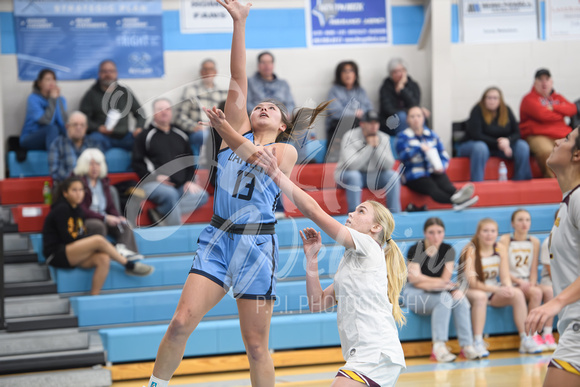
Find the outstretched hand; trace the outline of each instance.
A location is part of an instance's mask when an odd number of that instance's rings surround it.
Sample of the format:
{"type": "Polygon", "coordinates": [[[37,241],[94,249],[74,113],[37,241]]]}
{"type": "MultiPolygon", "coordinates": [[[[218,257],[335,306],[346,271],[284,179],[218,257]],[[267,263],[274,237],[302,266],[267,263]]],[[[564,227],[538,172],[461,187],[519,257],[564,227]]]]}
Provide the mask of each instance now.
{"type": "Polygon", "coordinates": [[[265,173],[273,179],[275,178],[277,174],[281,172],[278,165],[278,161],[276,155],[276,148],[272,146],[273,147],[264,147],[259,149],[258,153],[258,157],[255,163],[260,167],[263,168],[265,173]]]}
{"type": "Polygon", "coordinates": [[[307,261],[309,261],[316,258],[319,251],[322,245],[321,240],[321,234],[312,228],[307,228],[299,231],[303,242],[303,247],[307,261]]]}
{"type": "Polygon", "coordinates": [[[204,107],[203,106],[203,110],[206,114],[209,119],[209,122],[204,122],[200,121],[198,124],[206,126],[210,126],[214,128],[219,131],[223,126],[226,121],[225,115],[223,111],[214,106],[211,110],[204,107]]]}
{"type": "Polygon", "coordinates": [[[220,4],[226,9],[231,16],[234,21],[238,20],[242,20],[246,19],[249,13],[250,7],[252,6],[251,2],[244,5],[237,0],[215,0],[220,4]]]}

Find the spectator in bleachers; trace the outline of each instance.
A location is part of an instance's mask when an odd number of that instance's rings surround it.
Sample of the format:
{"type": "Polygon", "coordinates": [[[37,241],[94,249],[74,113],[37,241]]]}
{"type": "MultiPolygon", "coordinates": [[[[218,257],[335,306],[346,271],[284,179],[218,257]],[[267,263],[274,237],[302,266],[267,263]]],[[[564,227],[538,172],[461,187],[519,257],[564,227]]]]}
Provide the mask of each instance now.
{"type": "MultiPolygon", "coordinates": [[[[407,112],[409,108],[421,105],[421,93],[420,86],[408,75],[406,65],[402,58],[394,58],[389,61],[387,68],[389,76],[384,81],[380,90],[380,104],[381,130],[390,135],[395,136],[408,127],[407,122],[407,112]]],[[[430,111],[422,106],[423,114],[428,119],[430,116],[430,111]]]]}
{"type": "Polygon", "coordinates": [[[454,267],[456,253],[452,246],[443,242],[445,235],[445,229],[443,221],[435,216],[426,220],[424,224],[424,239],[411,247],[407,252],[408,266],[408,283],[404,290],[405,305],[413,312],[422,315],[431,315],[431,326],[433,346],[431,358],[439,362],[451,362],[457,357],[450,352],[446,345],[448,340],[450,319],[452,314],[457,332],[462,356],[470,360],[480,358],[482,354],[475,350],[473,343],[471,320],[470,305],[463,292],[458,288],[457,284],[451,281],[454,267]]]}
{"type": "Polygon", "coordinates": [[[566,123],[564,118],[574,116],[577,112],[576,104],[569,102],[561,95],[555,92],[553,88],[553,81],[549,70],[542,68],[535,73],[535,80],[531,91],[522,100],[520,108],[520,126],[521,136],[528,142],[531,153],[535,156],[544,177],[554,177],[553,173],[546,165],[546,160],[554,148],[555,140],[565,137],[572,129],[566,123]]]}
{"type": "Polygon", "coordinates": [[[328,149],[326,162],[337,162],[340,151],[340,144],[342,137],[346,131],[358,126],[361,118],[366,111],[373,110],[372,104],[366,92],[360,85],[359,73],[357,64],[353,61],[344,61],[337,64],[333,85],[329,91],[327,100],[332,100],[330,107],[329,114],[326,119],[326,136],[328,149]],[[342,124],[338,127],[340,121],[342,124]]]}
{"type": "Polygon", "coordinates": [[[460,269],[461,280],[468,284],[467,296],[472,306],[472,324],[474,335],[475,349],[487,352],[482,336],[486,319],[487,305],[498,308],[510,305],[513,309],[513,318],[520,337],[520,353],[538,353],[542,350],[529,334],[525,333],[524,324],[528,312],[525,297],[521,289],[512,286],[509,269],[507,251],[503,245],[497,243],[498,231],[498,223],[488,217],[478,221],[476,232],[471,241],[462,251],[460,259],[460,269]]]}
{"type": "Polygon", "coordinates": [[[120,254],[110,242],[100,235],[87,236],[83,211],[80,207],[84,197],[84,187],[81,179],[77,177],[70,177],[62,182],[59,189],[60,195],[53,205],[45,220],[42,233],[43,237],[43,253],[49,265],[60,268],[67,268],[80,267],[86,269],[95,268],[90,294],[95,295],[99,294],[109,272],[110,260],[114,260],[125,267],[125,272],[130,275],[145,276],[152,274],[155,268],[143,263],[131,261],[120,254]]]}
{"type": "Polygon", "coordinates": [[[289,85],[285,80],[278,78],[274,71],[274,58],[272,53],[265,51],[258,55],[257,59],[258,63],[258,70],[253,76],[248,78],[247,105],[248,113],[251,114],[251,109],[266,99],[274,99],[286,105],[288,113],[292,113],[295,107],[295,103],[289,85]]]}
{"type": "Polygon", "coordinates": [[[217,105],[227,97],[227,87],[221,88],[215,83],[215,79],[217,72],[215,62],[211,59],[207,59],[202,62],[199,74],[200,78],[189,84],[185,87],[177,112],[176,119],[176,124],[188,133],[190,143],[198,155],[202,146],[205,142],[209,133],[209,128],[202,125],[198,122],[207,120],[201,107],[210,108],[217,105]]]}
{"type": "Polygon", "coordinates": [[[88,235],[94,235],[111,236],[116,243],[115,247],[120,254],[131,260],[143,259],[143,255],[139,254],[133,231],[129,226],[126,218],[120,215],[113,198],[112,187],[110,181],[107,177],[107,166],[104,154],[96,148],[88,148],[81,154],[73,173],[83,181],[85,192],[84,199],[80,206],[86,217],[86,226],[88,235]]]}
{"type": "Polygon", "coordinates": [[[347,132],[341,143],[341,150],[338,163],[335,172],[335,179],[339,186],[343,187],[346,191],[348,207],[349,212],[355,211],[356,207],[361,201],[362,188],[369,188],[374,191],[379,191],[378,195],[386,195],[387,208],[393,213],[401,212],[400,193],[400,180],[396,171],[392,170],[395,161],[391,151],[389,136],[379,131],[379,116],[375,111],[369,110],[361,117],[360,126],[347,132]]]}
{"type": "Polygon", "coordinates": [[[106,151],[112,148],[121,148],[131,151],[135,138],[142,130],[146,121],[139,112],[140,104],[130,89],[120,84],[118,80],[118,73],[116,65],[112,60],[104,60],[99,65],[98,78],[94,85],[86,92],[81,101],[80,110],[88,116],[88,133],[101,143],[101,149],[106,151]],[[136,127],[132,133],[129,128],[129,112],[133,115],[136,121],[136,127]]]}
{"type": "Polygon", "coordinates": [[[466,135],[463,141],[457,145],[457,156],[470,158],[470,181],[483,181],[486,162],[490,155],[514,160],[514,171],[513,180],[528,180],[532,178],[529,160],[530,152],[528,144],[520,138],[520,132],[518,123],[512,111],[505,103],[500,89],[496,87],[490,87],[484,93],[480,101],[472,110],[467,125],[466,135]]]}
{"type": "MultiPolygon", "coordinates": [[[[529,231],[531,226],[531,215],[527,210],[519,209],[512,214],[511,220],[511,224],[514,230],[513,235],[507,234],[501,236],[500,242],[508,252],[508,257],[511,281],[514,285],[521,289],[528,303],[528,310],[531,310],[541,305],[542,301],[547,302],[553,298],[553,290],[551,286],[540,285],[538,279],[538,260],[540,249],[540,243],[538,238],[529,235],[529,231]]],[[[553,318],[549,318],[546,322],[542,335],[536,334],[533,337],[534,341],[544,350],[554,350],[556,346],[555,340],[552,334],[553,322],[553,318]]]]}
{"type": "Polygon", "coordinates": [[[67,106],[65,98],[60,95],[60,89],[56,82],[56,76],[53,70],[47,69],[43,69],[39,73],[33,85],[33,92],[28,96],[25,120],[20,137],[20,147],[27,150],[48,150],[53,141],[60,135],[66,135],[65,125],[67,120],[67,106]]]}
{"type": "Polygon", "coordinates": [[[87,118],[84,113],[75,110],[70,116],[66,125],[66,134],[56,138],[51,145],[49,150],[48,157],[49,171],[55,185],[67,178],[73,171],[79,157],[83,151],[89,148],[94,148],[99,146],[98,142],[91,138],[86,136],[87,126],[87,118]]]}
{"type": "Polygon", "coordinates": [[[404,167],[403,178],[403,183],[412,190],[421,194],[429,195],[435,202],[453,204],[454,210],[461,210],[478,202],[479,196],[473,196],[474,190],[473,184],[469,183],[465,185],[460,189],[456,189],[445,172],[449,163],[449,157],[436,133],[429,129],[424,127],[424,115],[420,106],[409,108],[407,119],[409,127],[397,135],[397,141],[396,150],[404,167]]]}
{"type": "Polygon", "coordinates": [[[145,183],[142,187],[145,191],[149,199],[157,205],[156,210],[150,212],[156,222],[161,219],[164,225],[181,225],[181,215],[192,212],[208,200],[208,194],[202,187],[194,183],[195,167],[193,163],[193,155],[187,134],[172,124],[172,117],[171,102],[167,99],[162,98],[153,101],[153,120],[149,127],[136,138],[132,156],[132,167],[141,179],[148,177],[153,180],[145,183]]]}

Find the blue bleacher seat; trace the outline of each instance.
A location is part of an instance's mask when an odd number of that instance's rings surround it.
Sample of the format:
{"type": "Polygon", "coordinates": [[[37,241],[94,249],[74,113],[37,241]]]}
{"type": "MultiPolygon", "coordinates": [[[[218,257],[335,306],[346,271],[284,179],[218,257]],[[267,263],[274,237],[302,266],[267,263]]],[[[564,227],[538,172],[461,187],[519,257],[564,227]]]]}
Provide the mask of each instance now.
{"type": "Polygon", "coordinates": [[[26,160],[22,162],[18,162],[16,158],[16,153],[13,151],[8,152],[8,161],[9,177],[21,177],[44,176],[49,176],[48,156],[46,151],[41,151],[33,150],[27,152],[26,160]]]}
{"type": "Polygon", "coordinates": [[[131,164],[131,152],[123,149],[117,148],[112,148],[105,153],[105,157],[109,173],[127,172],[132,171],[131,164]]]}

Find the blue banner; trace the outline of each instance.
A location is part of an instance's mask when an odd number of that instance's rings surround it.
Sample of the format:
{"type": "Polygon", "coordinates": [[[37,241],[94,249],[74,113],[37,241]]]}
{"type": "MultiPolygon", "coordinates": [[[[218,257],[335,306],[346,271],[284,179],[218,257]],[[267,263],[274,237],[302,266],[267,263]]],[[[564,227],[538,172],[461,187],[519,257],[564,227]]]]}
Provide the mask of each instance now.
{"type": "Polygon", "coordinates": [[[370,44],[388,44],[392,43],[390,32],[389,8],[386,0],[308,0],[308,6],[307,24],[309,24],[308,39],[309,46],[353,45],[370,44]]]}
{"type": "Polygon", "coordinates": [[[100,0],[64,0],[56,1],[14,0],[15,27],[19,78],[23,80],[34,80],[41,69],[48,68],[54,70],[59,80],[71,80],[97,78],[98,64],[103,60],[111,58],[117,65],[120,78],[143,78],[160,77],[164,74],[161,0],[122,1],[100,0]]]}

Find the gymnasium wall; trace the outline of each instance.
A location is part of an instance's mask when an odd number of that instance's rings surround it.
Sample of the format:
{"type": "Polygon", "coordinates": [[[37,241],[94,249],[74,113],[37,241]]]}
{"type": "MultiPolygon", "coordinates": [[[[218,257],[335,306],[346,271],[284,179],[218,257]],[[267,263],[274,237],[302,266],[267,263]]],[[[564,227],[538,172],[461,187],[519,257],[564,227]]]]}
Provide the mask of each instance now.
{"type": "MultiPolygon", "coordinates": [[[[459,43],[458,14],[456,0],[433,0],[431,4],[433,17],[427,25],[422,48],[418,45],[425,21],[424,12],[428,2],[417,0],[392,0],[392,30],[393,44],[389,46],[350,48],[306,48],[304,0],[253,0],[253,10],[247,25],[248,73],[252,74],[256,69],[256,54],[268,48],[276,57],[275,72],[290,83],[297,104],[312,103],[324,100],[331,85],[336,64],[341,60],[353,59],[359,64],[361,83],[378,108],[378,92],[386,73],[386,64],[391,57],[400,56],[408,62],[409,73],[422,87],[424,105],[433,110],[434,127],[449,147],[451,122],[465,119],[485,88],[491,85],[499,85],[517,117],[521,98],[531,87],[535,70],[542,66],[550,68],[554,78],[556,90],[572,101],[580,97],[579,82],[574,70],[580,57],[579,41],[557,42],[541,40],[525,43],[479,44],[459,43]]],[[[232,37],[228,34],[181,34],[179,28],[179,0],[163,0],[163,18],[165,77],[158,79],[137,79],[127,81],[143,104],[160,95],[167,95],[175,101],[181,96],[180,86],[196,78],[201,60],[214,57],[224,81],[228,74],[229,48],[232,37]]],[[[0,111],[3,115],[0,125],[0,136],[19,135],[25,112],[25,101],[31,89],[31,81],[18,81],[11,1],[1,1],[0,9],[0,111]]],[[[67,99],[71,110],[76,109],[82,96],[94,80],[60,81],[62,93],[67,99]]],[[[316,129],[322,135],[322,127],[316,129]]],[[[543,12],[544,1],[540,3],[543,12]]]]}

